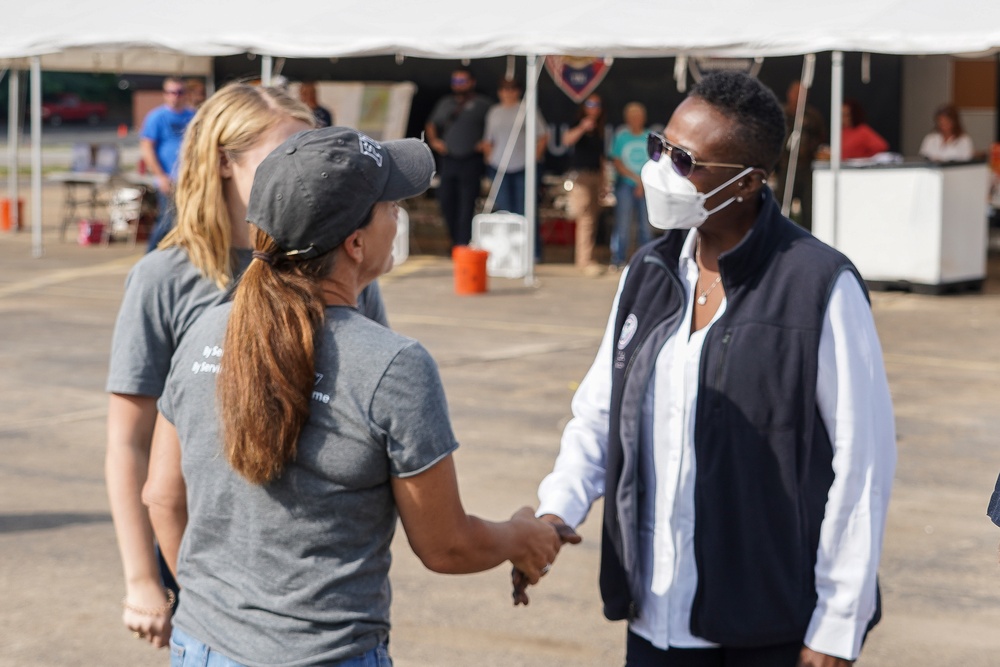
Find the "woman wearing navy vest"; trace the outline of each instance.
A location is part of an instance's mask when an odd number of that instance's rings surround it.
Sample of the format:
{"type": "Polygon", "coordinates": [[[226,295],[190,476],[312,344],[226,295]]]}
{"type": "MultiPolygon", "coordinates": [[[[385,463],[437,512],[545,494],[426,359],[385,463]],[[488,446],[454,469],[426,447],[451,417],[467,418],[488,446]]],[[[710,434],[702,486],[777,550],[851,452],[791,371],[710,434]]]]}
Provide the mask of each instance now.
{"type": "Polygon", "coordinates": [[[597,359],[577,391],[554,470],[540,485],[539,517],[577,527],[600,496],[605,498],[600,582],[606,617],[629,622],[626,666],[841,666],[856,660],[866,633],[879,619],[877,571],[895,463],[895,439],[892,407],[879,343],[864,284],[848,259],[783,217],[766,182],[781,153],[785,128],[781,105],[770,90],[743,73],[725,72],[706,76],[675,111],[662,135],[649,135],[650,159],[641,173],[651,224],[670,232],[640,249],[623,275],[597,359]]]}

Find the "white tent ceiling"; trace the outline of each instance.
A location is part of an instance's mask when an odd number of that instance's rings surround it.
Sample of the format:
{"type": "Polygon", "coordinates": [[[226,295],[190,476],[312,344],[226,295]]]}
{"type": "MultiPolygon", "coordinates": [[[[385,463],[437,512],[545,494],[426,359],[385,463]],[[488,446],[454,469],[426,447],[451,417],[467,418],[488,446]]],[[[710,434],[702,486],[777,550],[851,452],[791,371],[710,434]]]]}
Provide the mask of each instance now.
{"type": "Polygon", "coordinates": [[[982,54],[1000,48],[1000,3],[995,0],[840,0],[833,4],[811,0],[769,0],[757,3],[733,0],[642,0],[612,4],[602,0],[511,0],[471,3],[466,0],[439,0],[432,4],[394,0],[287,0],[278,4],[259,0],[176,0],[167,6],[151,0],[32,0],[5,8],[7,30],[0,38],[0,60],[82,49],[81,56],[93,60],[95,54],[156,50],[162,53],[211,56],[248,52],[287,57],[339,57],[388,54],[438,58],[547,54],[637,56],[688,54],[747,56],[776,56],[835,50],[901,54],[940,53],[982,54]]]}
{"type": "MultiPolygon", "coordinates": [[[[604,0],[505,0],[473,3],[468,0],[437,0],[432,4],[394,0],[285,0],[279,4],[263,0],[174,0],[166,5],[155,0],[30,0],[5,7],[6,30],[0,37],[0,67],[31,70],[38,79],[42,68],[98,71],[209,74],[211,57],[244,53],[263,54],[265,68],[270,68],[270,57],[337,57],[395,55],[435,58],[477,58],[510,55],[529,56],[529,74],[537,71],[537,55],[666,56],[775,56],[844,51],[896,54],[946,54],[979,55],[1000,51],[1000,0],[840,0],[834,4],[812,0],[767,0],[755,3],[742,0],[639,0],[612,4],[604,0]]],[[[33,232],[36,237],[35,255],[41,255],[40,157],[33,157],[33,232]]],[[[40,98],[33,92],[33,154],[40,154],[40,98]]],[[[839,133],[839,82],[842,59],[834,58],[834,134],[839,133]]],[[[525,97],[534,109],[533,81],[525,97]]],[[[529,143],[535,125],[528,112],[529,143]]],[[[839,148],[835,146],[834,167],[839,164],[839,148]]]]}

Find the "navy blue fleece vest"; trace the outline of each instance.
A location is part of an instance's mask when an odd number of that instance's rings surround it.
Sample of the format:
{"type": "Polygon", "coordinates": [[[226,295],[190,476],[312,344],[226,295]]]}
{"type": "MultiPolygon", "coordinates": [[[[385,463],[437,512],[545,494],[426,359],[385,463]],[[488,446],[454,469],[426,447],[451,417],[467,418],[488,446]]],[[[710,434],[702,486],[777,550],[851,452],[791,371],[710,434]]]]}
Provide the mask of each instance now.
{"type": "MultiPolygon", "coordinates": [[[[760,215],[745,239],[718,260],[727,299],[727,309],[709,331],[703,346],[695,421],[695,556],[699,574],[690,627],[694,635],[728,646],[758,646],[802,640],[817,602],[814,573],[821,521],[833,476],[831,443],[815,403],[819,342],[830,293],[842,271],[856,271],[848,259],[782,217],[772,196],[765,188],[760,215]]],[[[605,615],[612,620],[634,617],[641,588],[638,546],[638,523],[643,494],[655,491],[643,488],[637,470],[642,400],[662,344],[678,329],[686,298],[678,273],[678,257],[687,232],[672,232],[644,248],[634,257],[619,301],[615,332],[601,576],[605,615]]]]}

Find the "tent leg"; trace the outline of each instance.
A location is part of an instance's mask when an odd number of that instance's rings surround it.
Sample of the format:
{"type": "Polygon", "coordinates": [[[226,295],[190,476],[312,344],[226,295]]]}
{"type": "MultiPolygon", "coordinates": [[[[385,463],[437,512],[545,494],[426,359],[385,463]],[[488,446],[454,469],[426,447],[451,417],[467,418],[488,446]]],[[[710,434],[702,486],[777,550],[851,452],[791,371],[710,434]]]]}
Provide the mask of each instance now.
{"type": "Polygon", "coordinates": [[[40,57],[34,55],[30,60],[31,140],[31,185],[32,195],[31,199],[32,221],[32,255],[36,258],[42,257],[43,253],[42,224],[42,167],[41,144],[41,93],[42,79],[40,57]]]}
{"type": "Polygon", "coordinates": [[[536,55],[527,55],[525,100],[526,110],[525,145],[525,211],[527,240],[524,247],[527,255],[525,265],[527,269],[525,275],[525,284],[530,286],[534,284],[535,250],[536,228],[538,224],[537,217],[537,163],[535,159],[537,140],[537,93],[540,57],[536,55]]]}
{"type": "Polygon", "coordinates": [[[273,64],[273,57],[269,55],[265,55],[262,57],[261,68],[261,86],[270,86],[272,82],[273,64]]]}
{"type": "MultiPolygon", "coordinates": [[[[815,54],[805,54],[803,61],[802,74],[800,80],[800,88],[795,113],[792,132],[788,140],[789,152],[789,159],[786,166],[786,181],[784,185],[783,198],[781,205],[781,214],[789,218],[796,176],[803,123],[805,110],[808,97],[808,92],[811,88],[815,63],[815,54]]],[[[814,157],[809,155],[810,160],[814,157]]]]}
{"type": "Polygon", "coordinates": [[[9,71],[8,138],[8,195],[10,202],[10,212],[11,232],[20,229],[19,209],[17,205],[19,194],[18,154],[20,133],[19,90],[19,71],[13,68],[9,71]]]}
{"type": "Polygon", "coordinates": [[[839,192],[841,160],[843,89],[843,51],[834,51],[832,55],[831,76],[831,116],[830,167],[833,179],[833,209],[830,245],[836,248],[838,239],[839,217],[839,192]]]}

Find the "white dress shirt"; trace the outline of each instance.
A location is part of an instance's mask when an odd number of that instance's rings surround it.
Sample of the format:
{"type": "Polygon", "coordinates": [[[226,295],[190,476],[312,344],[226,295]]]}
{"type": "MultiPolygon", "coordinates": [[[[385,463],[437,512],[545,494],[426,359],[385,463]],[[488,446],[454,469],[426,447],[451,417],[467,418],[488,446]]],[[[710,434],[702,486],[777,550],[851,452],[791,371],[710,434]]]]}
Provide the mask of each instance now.
{"type": "Polygon", "coordinates": [[[964,134],[949,141],[945,140],[944,136],[938,132],[932,132],[923,139],[918,153],[930,160],[941,162],[960,161],[970,161],[974,155],[974,145],[969,135],[964,134]]]}
{"type": "MultiPolygon", "coordinates": [[[[835,475],[822,521],[815,573],[818,601],[805,637],[805,644],[818,652],[855,660],[868,623],[874,614],[876,575],[895,464],[895,435],[891,400],[871,309],[854,274],[844,272],[836,282],[827,307],[820,340],[817,385],[817,406],[834,448],[833,465],[835,475]]],[[[694,420],[702,346],[707,332],[726,310],[725,298],[710,324],[689,336],[698,270],[693,254],[696,232],[691,231],[680,254],[679,276],[687,292],[687,309],[678,330],[660,349],[641,413],[639,473],[646,481],[645,505],[640,508],[640,564],[646,585],[631,630],[661,649],[711,647],[711,643],[690,633],[690,617],[698,575],[694,552],[694,420]]],[[[554,469],[540,484],[538,514],[555,514],[574,527],[584,521],[592,503],[603,495],[608,437],[614,322],[626,271],[622,277],[602,343],[593,364],[572,400],[573,418],[565,429],[554,469]]]]}

